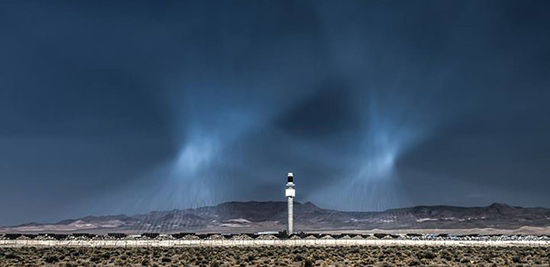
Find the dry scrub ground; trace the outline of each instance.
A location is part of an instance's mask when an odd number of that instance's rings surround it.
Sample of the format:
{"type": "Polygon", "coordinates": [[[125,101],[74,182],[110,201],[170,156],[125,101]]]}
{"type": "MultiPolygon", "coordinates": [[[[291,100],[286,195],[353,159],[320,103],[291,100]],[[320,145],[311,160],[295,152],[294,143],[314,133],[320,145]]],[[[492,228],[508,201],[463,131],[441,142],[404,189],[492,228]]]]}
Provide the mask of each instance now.
{"type": "Polygon", "coordinates": [[[364,246],[362,247],[192,247],[168,248],[106,248],[62,247],[40,248],[33,247],[11,248],[0,248],[0,266],[550,266],[550,247],[443,247],[431,246],[427,247],[413,246],[364,246]]]}

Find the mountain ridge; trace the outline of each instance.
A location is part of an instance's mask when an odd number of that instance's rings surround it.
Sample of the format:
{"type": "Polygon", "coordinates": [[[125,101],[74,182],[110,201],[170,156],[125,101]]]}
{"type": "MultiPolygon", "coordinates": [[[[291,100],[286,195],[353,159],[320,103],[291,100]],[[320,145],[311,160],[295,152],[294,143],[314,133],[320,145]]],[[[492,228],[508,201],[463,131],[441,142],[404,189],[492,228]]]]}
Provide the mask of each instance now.
{"type": "MultiPolygon", "coordinates": [[[[390,229],[464,229],[481,228],[516,229],[527,226],[534,227],[550,227],[550,208],[512,206],[502,203],[496,203],[483,207],[467,207],[440,205],[429,206],[425,205],[403,208],[390,209],[383,211],[342,211],[321,208],[311,202],[300,203],[294,202],[294,219],[297,229],[312,230],[335,230],[348,229],[353,230],[390,229]]],[[[56,223],[29,223],[8,227],[0,227],[0,232],[43,232],[47,231],[58,232],[104,231],[139,232],[169,232],[202,231],[237,232],[249,232],[267,230],[279,231],[285,229],[287,217],[287,203],[280,201],[268,201],[264,202],[252,201],[244,202],[232,201],[209,206],[179,210],[151,211],[147,213],[129,216],[124,214],[99,216],[88,216],[76,219],[63,220],[56,223]]]]}

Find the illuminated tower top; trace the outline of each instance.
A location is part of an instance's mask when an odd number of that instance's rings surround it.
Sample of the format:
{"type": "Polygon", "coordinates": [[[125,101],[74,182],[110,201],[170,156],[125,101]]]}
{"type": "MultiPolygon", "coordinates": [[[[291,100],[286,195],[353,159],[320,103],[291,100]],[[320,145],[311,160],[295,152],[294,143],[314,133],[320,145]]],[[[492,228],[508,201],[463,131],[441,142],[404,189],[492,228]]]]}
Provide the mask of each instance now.
{"type": "Polygon", "coordinates": [[[287,176],[287,182],[286,186],[285,195],[287,197],[295,197],[295,192],[293,180],[293,173],[291,172],[289,172],[287,176]]]}

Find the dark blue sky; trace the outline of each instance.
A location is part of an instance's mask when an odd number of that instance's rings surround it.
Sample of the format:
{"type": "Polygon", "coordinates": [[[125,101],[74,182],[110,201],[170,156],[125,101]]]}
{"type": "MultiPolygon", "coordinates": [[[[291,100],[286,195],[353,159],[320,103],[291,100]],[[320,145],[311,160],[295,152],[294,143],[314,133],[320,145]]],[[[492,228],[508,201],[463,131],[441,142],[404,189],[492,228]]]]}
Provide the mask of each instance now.
{"type": "Polygon", "coordinates": [[[549,1],[153,1],[0,1],[0,226],[35,221],[53,221],[92,214],[134,213],[152,210],[199,206],[231,200],[282,200],[286,171],[294,171],[299,201],[312,201],[323,207],[350,210],[373,210],[422,204],[485,205],[496,202],[528,206],[548,206],[550,195],[550,25],[549,1]]]}

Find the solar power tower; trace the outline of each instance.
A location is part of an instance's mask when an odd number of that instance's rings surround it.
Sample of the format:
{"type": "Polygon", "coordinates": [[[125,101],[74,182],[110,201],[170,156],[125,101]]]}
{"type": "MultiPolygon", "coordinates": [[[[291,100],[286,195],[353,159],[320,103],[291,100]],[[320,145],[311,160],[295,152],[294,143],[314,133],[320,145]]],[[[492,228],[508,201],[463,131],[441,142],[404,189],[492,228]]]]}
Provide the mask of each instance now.
{"type": "Polygon", "coordinates": [[[293,178],[293,173],[289,172],[287,176],[287,181],[286,185],[285,196],[287,197],[288,205],[288,227],[287,232],[290,236],[293,232],[293,200],[295,196],[295,192],[293,178]]]}

